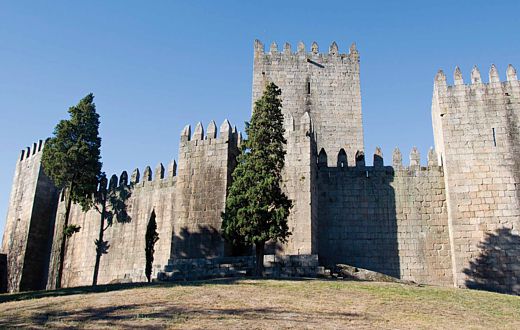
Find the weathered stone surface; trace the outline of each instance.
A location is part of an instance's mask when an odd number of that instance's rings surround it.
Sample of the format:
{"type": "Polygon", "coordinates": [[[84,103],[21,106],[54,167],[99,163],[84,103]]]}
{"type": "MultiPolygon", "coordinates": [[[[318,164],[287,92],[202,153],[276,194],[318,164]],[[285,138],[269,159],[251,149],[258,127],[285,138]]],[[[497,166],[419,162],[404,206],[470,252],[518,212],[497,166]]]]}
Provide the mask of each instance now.
{"type": "MultiPolygon", "coordinates": [[[[181,138],[181,144],[179,150],[179,164],[172,162],[169,167],[168,175],[164,175],[165,170],[162,164],[157,165],[154,176],[149,166],[145,167],[143,181],[133,180],[131,184],[124,187],[129,193],[125,202],[128,219],[124,222],[118,222],[114,217],[113,224],[105,231],[104,238],[109,244],[108,253],[102,255],[98,283],[109,283],[113,281],[145,281],[145,237],[146,229],[152,210],[155,211],[159,240],[155,246],[153,277],[166,265],[171,258],[195,258],[224,256],[224,243],[220,235],[220,214],[224,209],[226,192],[238,150],[237,146],[238,134],[232,134],[229,122],[225,121],[220,137],[203,139],[201,128],[196,128],[195,132],[197,136],[189,140],[181,138]]],[[[75,234],[68,242],[65,259],[65,271],[62,284],[66,286],[75,286],[89,284],[92,280],[95,258],[94,240],[98,238],[100,219],[99,214],[95,209],[85,213],[75,204],[71,211],[71,223],[81,227],[80,232],[75,234]]],[[[57,241],[54,242],[48,287],[53,287],[53,280],[57,266],[54,262],[58,249],[57,241]]],[[[64,202],[58,204],[58,215],[64,212],[64,202]]],[[[61,218],[57,219],[56,227],[61,229],[61,218]]],[[[59,234],[57,229],[55,235],[59,234]]]]}
{"type": "Polygon", "coordinates": [[[21,155],[17,162],[12,186],[6,224],[2,244],[2,251],[7,254],[7,265],[8,269],[7,288],[9,292],[24,290],[36,290],[45,288],[45,282],[49,253],[49,246],[52,238],[51,229],[54,221],[55,207],[58,197],[58,192],[50,180],[43,172],[41,165],[41,157],[43,145],[41,139],[38,143],[34,143],[32,147],[22,151],[21,155]]]}
{"type": "Polygon", "coordinates": [[[451,261],[443,172],[441,167],[423,167],[413,165],[399,168],[370,166],[341,168],[337,167],[319,167],[316,181],[319,193],[318,201],[319,245],[318,252],[321,264],[330,267],[340,263],[368,269],[406,280],[411,280],[416,282],[448,285],[452,284],[451,261]]]}
{"type": "Polygon", "coordinates": [[[318,45],[314,42],[311,47],[311,51],[307,53],[303,43],[298,44],[298,53],[283,52],[273,52],[272,45],[269,53],[264,52],[264,46],[259,42],[255,42],[255,49],[253,75],[253,102],[262,96],[265,83],[272,81],[282,89],[283,110],[284,116],[293,115],[295,127],[300,125],[300,119],[305,112],[309,113],[313,121],[314,128],[318,150],[322,148],[328,151],[345,149],[350,166],[354,164],[354,156],[357,150],[363,150],[363,134],[359,72],[359,55],[354,47],[349,54],[339,54],[337,43],[332,44],[330,53],[318,53],[318,45]]]}
{"type": "MultiPolygon", "coordinates": [[[[472,69],[470,85],[464,83],[462,72],[456,67],[453,86],[448,86],[444,73],[440,70],[435,77],[432,110],[435,146],[427,155],[427,166],[422,166],[418,149],[411,150],[409,164],[403,164],[401,152],[396,148],[392,156],[392,166],[386,166],[380,149],[375,150],[372,167],[365,163],[359,80],[359,53],[353,43],[348,54],[340,54],[336,43],[332,43],[327,54],[321,54],[314,42],[309,53],[301,42],[294,54],[287,43],[281,53],[274,42],[267,54],[261,42],[256,41],[253,76],[253,101],[261,96],[265,82],[275,81],[282,89],[285,135],[287,142],[282,188],[294,202],[288,221],[291,234],[286,243],[270,242],[265,262],[269,276],[313,276],[339,263],[365,269],[363,277],[370,278],[376,272],[413,282],[483,288],[520,294],[520,120],[520,88],[515,69],[510,65],[506,71],[507,82],[500,82],[497,67],[491,66],[488,83],[483,83],[477,68],[472,69]]],[[[109,189],[112,196],[124,196],[125,217],[117,213],[104,235],[108,250],[102,257],[98,283],[145,281],[144,237],[151,214],[155,211],[159,238],[155,248],[153,277],[190,279],[245,274],[253,257],[228,258],[235,252],[220,237],[221,215],[242,137],[226,119],[218,129],[214,122],[208,123],[205,135],[202,123],[196,125],[193,134],[189,124],[181,132],[178,165],[174,160],[166,168],[160,163],[153,174],[150,167],[134,171],[129,180],[126,172],[110,179],[109,189]]],[[[2,249],[7,255],[8,289],[12,291],[52,287],[57,266],[56,260],[61,234],[64,204],[56,189],[42,171],[40,162],[42,142],[23,151],[17,162],[2,249]]],[[[82,228],[67,242],[63,286],[87,285],[91,283],[95,258],[95,244],[100,228],[100,214],[93,209],[85,213],[76,204],[71,210],[71,223],[82,228]]]]}
{"type": "Polygon", "coordinates": [[[432,116],[435,145],[438,157],[442,161],[446,186],[448,221],[453,259],[453,272],[456,286],[474,286],[509,292],[520,293],[520,235],[520,120],[520,84],[513,74],[513,69],[508,69],[508,81],[500,82],[499,75],[496,67],[492,65],[489,74],[489,83],[482,83],[478,69],[474,67],[470,85],[458,84],[454,86],[447,86],[445,79],[435,80],[432,104],[432,116]],[[507,256],[493,252],[498,250],[508,251],[507,256]]]}

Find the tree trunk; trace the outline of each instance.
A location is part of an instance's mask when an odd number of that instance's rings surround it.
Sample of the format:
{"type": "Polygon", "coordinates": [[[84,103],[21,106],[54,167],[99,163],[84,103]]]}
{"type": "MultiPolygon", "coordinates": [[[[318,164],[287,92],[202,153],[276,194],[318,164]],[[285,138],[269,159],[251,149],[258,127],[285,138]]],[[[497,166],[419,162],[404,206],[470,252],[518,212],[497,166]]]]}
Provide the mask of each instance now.
{"type": "Polygon", "coordinates": [[[264,267],[264,256],[265,242],[260,242],[262,243],[258,243],[255,245],[256,251],[256,259],[255,276],[259,277],[263,277],[264,267]]]}
{"type": "Polygon", "coordinates": [[[93,280],[92,285],[95,286],[97,285],[98,276],[101,256],[102,256],[103,252],[101,248],[101,247],[104,242],[103,243],[104,235],[104,224],[106,208],[106,200],[102,200],[102,207],[100,219],[100,227],[99,231],[98,244],[96,247],[96,257],[94,271],[93,276],[93,280]]]}
{"type": "Polygon", "coordinates": [[[56,278],[56,289],[61,288],[62,276],[63,272],[64,262],[66,243],[67,238],[65,234],[65,231],[68,226],[69,219],[72,201],[72,190],[73,186],[72,182],[69,186],[68,191],[66,191],[66,205],[65,216],[62,231],[62,238],[59,255],[59,261],[58,272],[56,278]]]}

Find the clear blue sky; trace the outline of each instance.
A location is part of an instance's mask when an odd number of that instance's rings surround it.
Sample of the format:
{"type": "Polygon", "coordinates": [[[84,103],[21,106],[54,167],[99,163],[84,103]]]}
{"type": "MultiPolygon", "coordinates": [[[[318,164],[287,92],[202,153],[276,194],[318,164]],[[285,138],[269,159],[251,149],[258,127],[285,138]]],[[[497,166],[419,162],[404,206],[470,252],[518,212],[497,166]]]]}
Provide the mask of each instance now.
{"type": "Polygon", "coordinates": [[[508,62],[520,67],[520,1],[202,1],[2,1],[0,7],[0,232],[3,232],[13,172],[19,150],[37,140],[49,137],[56,123],[67,116],[67,108],[92,91],[101,117],[102,154],[105,172],[110,173],[167,162],[176,157],[180,131],[185,124],[215,120],[220,124],[226,117],[241,130],[250,113],[253,48],[253,39],[258,38],[267,46],[274,40],[281,46],[286,40],[294,46],[302,39],[309,49],[312,41],[316,41],[325,52],[332,41],[337,41],[341,52],[346,52],[351,42],[356,42],[361,56],[361,77],[363,117],[366,153],[371,154],[377,145],[382,147],[386,164],[390,162],[392,149],[398,145],[406,156],[413,145],[418,147],[424,159],[428,149],[433,143],[430,113],[433,77],[440,67],[446,71],[450,81],[454,67],[459,64],[467,81],[472,65],[478,65],[485,80],[491,62],[496,64],[503,80],[508,62]]]}

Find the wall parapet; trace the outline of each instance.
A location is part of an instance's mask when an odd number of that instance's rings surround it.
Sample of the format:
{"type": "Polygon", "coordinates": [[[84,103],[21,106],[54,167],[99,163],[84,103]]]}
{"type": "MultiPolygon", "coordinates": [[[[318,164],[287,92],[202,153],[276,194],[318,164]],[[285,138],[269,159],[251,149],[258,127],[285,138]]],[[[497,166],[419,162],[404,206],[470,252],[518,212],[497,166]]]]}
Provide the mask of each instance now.
{"type": "Polygon", "coordinates": [[[129,187],[138,188],[146,186],[172,182],[176,181],[177,171],[177,162],[173,159],[166,168],[164,166],[162,162],[158,163],[153,172],[150,166],[147,166],[143,169],[142,176],[139,168],[135,168],[129,178],[127,170],[122,171],[120,175],[115,174],[111,175],[108,181],[108,190],[114,190],[121,187],[129,187]]]}
{"type": "MultiPolygon", "coordinates": [[[[263,57],[264,59],[268,59],[276,61],[293,61],[305,59],[312,62],[312,59],[319,59],[320,61],[325,63],[330,62],[336,62],[345,60],[359,62],[359,54],[355,43],[352,43],[348,53],[340,53],[337,43],[334,40],[329,47],[328,53],[320,53],[318,44],[315,42],[312,43],[309,53],[304,43],[300,41],[297,46],[297,50],[293,53],[291,45],[287,42],[285,42],[282,50],[280,51],[276,42],[272,42],[267,53],[263,43],[257,39],[254,43],[255,57],[263,57]]],[[[313,63],[312,64],[318,65],[321,63],[313,63]]]]}
{"type": "Polygon", "coordinates": [[[449,85],[442,69],[438,71],[434,79],[434,93],[455,100],[463,104],[472,99],[481,100],[486,95],[497,98],[500,94],[504,97],[520,97],[520,83],[518,79],[516,70],[510,63],[506,70],[506,81],[501,81],[496,65],[492,64],[489,70],[488,77],[488,82],[483,82],[479,69],[474,65],[470,75],[470,79],[469,83],[465,83],[460,67],[456,67],[453,74],[453,84],[449,85]]]}
{"type": "Polygon", "coordinates": [[[42,152],[46,141],[42,140],[38,140],[38,142],[34,142],[31,146],[26,147],[26,148],[21,150],[19,160],[17,161],[21,162],[30,158],[38,153],[42,152]]]}
{"type": "Polygon", "coordinates": [[[188,144],[198,145],[199,141],[203,141],[210,144],[217,141],[224,142],[228,142],[233,141],[239,145],[242,141],[242,133],[237,131],[236,126],[234,128],[226,118],[220,126],[217,135],[217,128],[216,124],[213,120],[209,123],[205,135],[204,132],[204,127],[202,123],[198,122],[192,135],[191,130],[191,125],[189,124],[184,127],[181,133],[181,147],[188,144]]]}
{"type": "Polygon", "coordinates": [[[337,166],[331,166],[328,160],[327,152],[322,148],[318,154],[316,161],[318,169],[329,168],[339,168],[342,170],[349,170],[364,171],[369,170],[374,171],[383,169],[386,170],[390,169],[408,171],[412,170],[415,171],[442,170],[442,164],[439,164],[438,157],[433,148],[430,148],[427,155],[427,166],[422,166],[420,153],[416,147],[413,147],[409,155],[409,165],[407,166],[403,165],[402,155],[400,149],[396,147],[393,151],[392,158],[392,164],[389,166],[385,166],[381,148],[377,147],[373,155],[373,165],[368,167],[365,163],[365,157],[364,152],[359,150],[356,154],[356,159],[355,166],[348,166],[347,159],[347,155],[344,149],[340,149],[336,156],[337,160],[337,166]]]}

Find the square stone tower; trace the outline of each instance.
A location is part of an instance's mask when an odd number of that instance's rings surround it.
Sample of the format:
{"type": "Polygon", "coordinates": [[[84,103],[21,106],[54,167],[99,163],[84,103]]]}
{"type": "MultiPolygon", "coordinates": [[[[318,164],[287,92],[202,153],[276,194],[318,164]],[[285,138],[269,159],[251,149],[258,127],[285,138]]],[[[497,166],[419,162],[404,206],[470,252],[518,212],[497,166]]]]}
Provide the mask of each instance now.
{"type": "MultiPolygon", "coordinates": [[[[292,53],[290,44],[285,43],[283,51],[279,52],[276,42],[272,44],[268,53],[264,53],[264,46],[259,40],[255,41],[253,80],[253,104],[262,94],[266,83],[272,81],[282,89],[283,111],[287,125],[299,126],[304,113],[308,113],[312,121],[318,150],[324,149],[330,156],[330,160],[333,164],[340,149],[346,150],[348,164],[354,166],[356,151],[364,150],[359,69],[359,56],[354,43],[350,48],[349,54],[340,54],[336,42],[331,43],[328,54],[319,53],[318,46],[314,41],[309,54],[306,50],[304,44],[300,42],[296,53],[292,53]]],[[[286,131],[292,130],[287,127],[286,131]]]]}
{"type": "Polygon", "coordinates": [[[2,245],[2,252],[7,255],[7,291],[12,292],[44,289],[47,276],[48,260],[58,196],[58,190],[44,173],[41,164],[42,151],[45,143],[41,140],[22,151],[16,165],[2,245]]]}
{"type": "Polygon", "coordinates": [[[488,83],[484,83],[477,67],[473,68],[470,82],[465,84],[461,71],[456,67],[452,86],[448,86],[444,73],[440,70],[435,79],[432,106],[432,117],[436,150],[443,165],[447,199],[448,221],[452,248],[454,281],[457,286],[462,286],[508,292],[520,293],[520,242],[520,86],[515,69],[510,65],[507,69],[507,81],[501,81],[495,65],[490,67],[488,83]]]}
{"type": "Polygon", "coordinates": [[[319,53],[317,44],[313,42],[310,53],[306,51],[303,43],[299,43],[297,52],[293,53],[289,44],[285,43],[283,51],[279,52],[276,43],[272,44],[268,53],[264,52],[264,45],[256,39],[254,49],[253,94],[253,103],[262,96],[266,83],[273,82],[282,89],[282,102],[287,142],[287,152],[283,177],[283,189],[294,203],[288,222],[291,233],[287,243],[275,252],[286,254],[318,254],[318,206],[316,185],[317,151],[323,149],[320,154],[327,153],[330,165],[336,165],[337,156],[342,149],[347,154],[347,163],[353,167],[356,163],[355,156],[358,150],[364,150],[359,71],[359,55],[353,43],[348,54],[340,54],[336,42],[331,43],[328,54],[319,53]]]}

